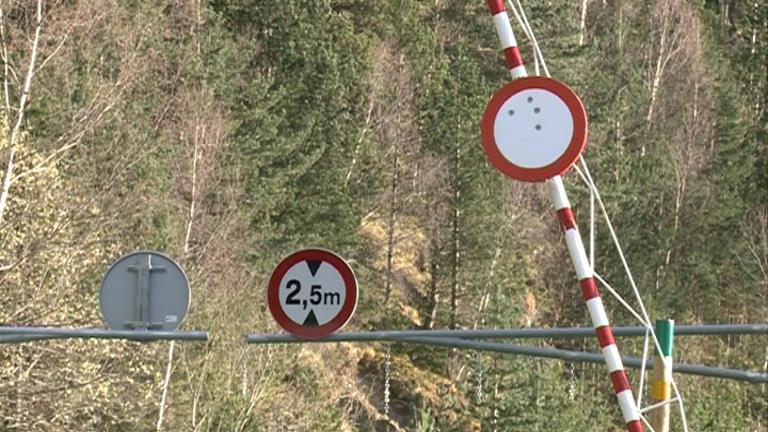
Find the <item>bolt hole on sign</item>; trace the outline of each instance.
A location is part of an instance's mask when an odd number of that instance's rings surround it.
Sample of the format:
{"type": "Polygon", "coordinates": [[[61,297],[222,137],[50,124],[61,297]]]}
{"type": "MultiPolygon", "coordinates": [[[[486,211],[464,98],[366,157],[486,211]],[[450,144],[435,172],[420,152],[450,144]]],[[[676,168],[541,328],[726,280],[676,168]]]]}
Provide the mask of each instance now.
{"type": "Polygon", "coordinates": [[[295,336],[312,339],[325,337],[341,329],[353,315],[357,305],[358,295],[358,287],[354,273],[346,261],[334,253],[323,249],[313,248],[298,251],[288,256],[279,263],[271,275],[267,292],[269,309],[273,317],[282,328],[295,336]]]}
{"type": "Polygon", "coordinates": [[[526,77],[514,80],[495,93],[486,107],[481,123],[482,143],[490,162],[495,168],[513,179],[529,182],[541,182],[559,175],[568,170],[577,160],[586,145],[588,120],[584,106],[574,91],[559,81],[544,77],[526,77]]]}

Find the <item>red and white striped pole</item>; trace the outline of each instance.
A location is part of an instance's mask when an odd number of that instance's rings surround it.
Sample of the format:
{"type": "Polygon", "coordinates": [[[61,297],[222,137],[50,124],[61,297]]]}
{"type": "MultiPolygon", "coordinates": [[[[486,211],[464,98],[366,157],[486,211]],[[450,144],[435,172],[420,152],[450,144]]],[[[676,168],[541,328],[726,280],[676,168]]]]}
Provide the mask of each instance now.
{"type": "MultiPolygon", "coordinates": [[[[634,398],[630,384],[620,356],[606,312],[602,302],[592,269],[587,257],[582,239],[577,228],[575,217],[571,209],[561,177],[557,175],[548,181],[549,191],[561,225],[565,232],[566,242],[593,325],[596,330],[598,339],[628,432],[643,432],[644,428],[634,398]]],[[[507,66],[514,79],[528,76],[515,40],[503,0],[487,0],[500,41],[505,54],[507,66]]]]}
{"type": "Polygon", "coordinates": [[[494,23],[506,60],[506,65],[510,72],[513,79],[527,76],[527,72],[512,29],[504,4],[504,0],[488,0],[488,5],[492,14],[494,23]]]}
{"type": "Polygon", "coordinates": [[[629,432],[642,432],[644,428],[640,419],[640,414],[635,403],[631,387],[618,350],[609,321],[600,296],[591,266],[588,260],[582,240],[578,230],[574,214],[571,209],[561,177],[557,176],[548,182],[549,192],[556,209],[560,223],[565,232],[566,242],[591,318],[604,357],[625,423],[629,432]]]}

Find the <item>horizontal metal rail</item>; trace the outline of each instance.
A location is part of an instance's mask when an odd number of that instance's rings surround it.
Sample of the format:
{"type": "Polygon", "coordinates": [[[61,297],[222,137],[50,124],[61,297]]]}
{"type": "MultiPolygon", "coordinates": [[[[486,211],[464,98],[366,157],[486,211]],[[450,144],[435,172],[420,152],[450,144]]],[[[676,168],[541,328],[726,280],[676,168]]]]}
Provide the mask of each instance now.
{"type": "Polygon", "coordinates": [[[183,341],[206,341],[210,338],[207,331],[175,331],[135,330],[116,330],[93,328],[74,328],[40,327],[0,326],[0,343],[15,343],[54,339],[68,339],[72,338],[83,339],[121,339],[139,341],[176,340],[183,341]]]}
{"type": "MultiPolygon", "coordinates": [[[[604,363],[603,354],[598,354],[552,348],[486,342],[452,338],[408,338],[399,342],[414,343],[497,352],[556,359],[575,362],[604,363]]],[[[768,383],[768,373],[720,368],[706,366],[677,363],[672,366],[675,373],[688,374],[729,379],[754,383],[768,383]]],[[[642,358],[634,357],[622,357],[624,366],[638,369],[642,369],[642,358]]],[[[653,364],[652,359],[648,359],[646,368],[651,369],[647,366],[653,364]]]]}
{"type": "MultiPolygon", "coordinates": [[[[315,341],[319,342],[368,341],[389,341],[415,337],[441,337],[477,339],[530,338],[569,338],[592,337],[596,335],[594,328],[576,327],[568,328],[523,328],[501,329],[463,330],[411,330],[356,332],[345,332],[337,333],[315,341]]],[[[676,326],[674,332],[676,336],[705,335],[763,334],[768,336],[768,322],[758,324],[721,324],[676,326]]],[[[288,334],[252,334],[245,337],[246,341],[253,344],[266,343],[283,343],[306,342],[306,339],[299,338],[288,334]]],[[[614,336],[633,337],[646,336],[646,329],[642,326],[631,326],[629,327],[613,327],[614,336]]]]}
{"type": "MultiPolygon", "coordinates": [[[[422,331],[418,330],[371,332],[351,332],[339,333],[320,339],[303,339],[288,335],[262,334],[254,334],[246,336],[246,342],[250,344],[315,342],[362,342],[385,341],[470,349],[555,359],[574,362],[604,363],[603,355],[598,354],[552,348],[468,340],[462,337],[508,338],[512,337],[525,338],[586,337],[593,335],[595,330],[588,328],[567,328],[562,329],[450,330],[422,331]]],[[[673,366],[675,373],[689,374],[757,383],[768,383],[768,373],[678,363],[673,366]]],[[[768,334],[768,325],[735,325],[681,326],[675,329],[675,334],[682,335],[739,334],[768,334]]],[[[628,336],[645,336],[645,327],[619,327],[615,329],[615,335],[628,336]]],[[[637,369],[642,369],[642,358],[634,357],[621,357],[625,366],[637,369]]],[[[653,361],[647,360],[647,368],[653,361]]]]}

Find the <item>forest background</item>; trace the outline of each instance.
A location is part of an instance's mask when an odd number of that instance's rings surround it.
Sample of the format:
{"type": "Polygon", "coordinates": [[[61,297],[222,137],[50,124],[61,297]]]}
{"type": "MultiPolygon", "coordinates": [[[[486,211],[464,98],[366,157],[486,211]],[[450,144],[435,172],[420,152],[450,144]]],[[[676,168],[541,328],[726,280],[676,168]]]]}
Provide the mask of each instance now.
{"type": "MultiPolygon", "coordinates": [[[[620,431],[622,423],[604,366],[392,344],[390,419],[384,415],[385,344],[355,344],[245,346],[243,334],[278,330],[265,306],[265,282],[275,264],[289,252],[312,245],[337,251],[351,262],[361,286],[360,304],[348,330],[589,326],[588,318],[556,219],[542,186],[509,181],[488,165],[479,140],[479,118],[492,93],[510,80],[484,0],[328,0],[6,1],[0,1],[4,84],[0,149],[0,323],[7,325],[103,326],[98,310],[98,284],[110,262],[134,249],[158,249],[177,259],[192,280],[193,304],[183,328],[211,331],[210,343],[137,343],[114,341],[53,341],[0,346],[0,431],[341,431],[374,430],[443,431],[620,431]]],[[[680,324],[765,322],[768,308],[768,4],[753,0],[536,1],[523,2],[553,74],[581,95],[590,115],[590,141],[585,153],[653,318],[673,318],[680,324]]],[[[767,386],[677,375],[692,431],[767,431],[767,386]]],[[[677,361],[766,371],[766,335],[731,337],[678,337],[677,361]]],[[[597,222],[596,269],[624,295],[630,292],[604,224],[597,222]]],[[[573,173],[565,178],[579,221],[588,223],[589,192],[573,173]]],[[[596,352],[595,339],[535,341],[547,346],[596,352]]],[[[637,323],[619,304],[607,298],[608,313],[616,326],[637,323]]],[[[622,354],[640,355],[643,341],[620,339],[622,354]]],[[[515,29],[533,73],[532,49],[519,27],[515,29]]]]}

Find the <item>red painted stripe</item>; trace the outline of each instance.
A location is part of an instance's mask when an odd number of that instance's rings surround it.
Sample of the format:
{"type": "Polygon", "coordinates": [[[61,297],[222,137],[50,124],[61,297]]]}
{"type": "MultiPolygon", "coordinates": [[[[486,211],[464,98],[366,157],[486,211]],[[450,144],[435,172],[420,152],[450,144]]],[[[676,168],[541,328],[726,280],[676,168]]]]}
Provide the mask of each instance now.
{"type": "Polygon", "coordinates": [[[610,326],[602,326],[596,329],[597,337],[601,348],[604,348],[609,345],[615,344],[615,340],[610,326]]]}
{"type": "Polygon", "coordinates": [[[501,12],[505,11],[505,9],[504,0],[487,0],[487,4],[493,16],[501,12]]]}
{"type": "Polygon", "coordinates": [[[625,370],[620,370],[612,372],[610,375],[613,384],[614,390],[616,394],[626,390],[631,390],[627,375],[625,370]]]}
{"type": "Polygon", "coordinates": [[[627,430],[629,432],[644,432],[644,428],[642,423],[640,420],[636,420],[626,424],[627,430]]]}
{"type": "Polygon", "coordinates": [[[508,69],[512,69],[516,67],[520,66],[524,64],[518,47],[515,46],[504,49],[504,53],[506,58],[506,62],[508,69]]]}
{"type": "Polygon", "coordinates": [[[590,277],[591,278],[586,278],[579,281],[580,287],[581,285],[584,300],[587,301],[600,295],[594,278],[590,277]]]}
{"type": "Polygon", "coordinates": [[[566,207],[557,211],[558,218],[560,223],[564,230],[573,229],[577,229],[575,217],[571,208],[566,207]]]}

